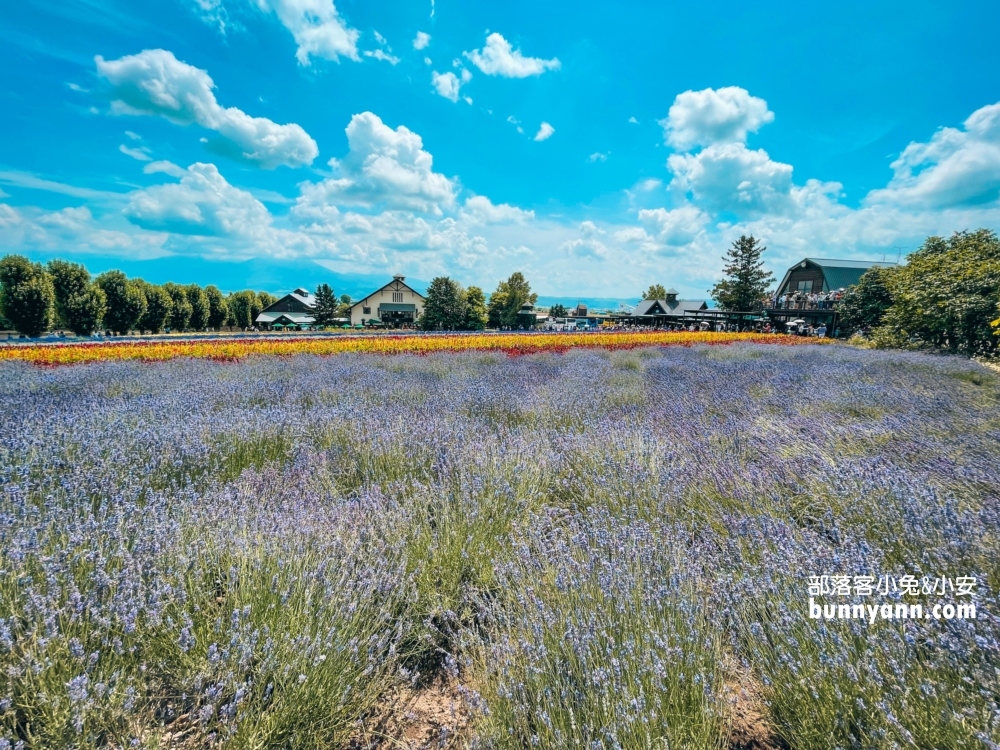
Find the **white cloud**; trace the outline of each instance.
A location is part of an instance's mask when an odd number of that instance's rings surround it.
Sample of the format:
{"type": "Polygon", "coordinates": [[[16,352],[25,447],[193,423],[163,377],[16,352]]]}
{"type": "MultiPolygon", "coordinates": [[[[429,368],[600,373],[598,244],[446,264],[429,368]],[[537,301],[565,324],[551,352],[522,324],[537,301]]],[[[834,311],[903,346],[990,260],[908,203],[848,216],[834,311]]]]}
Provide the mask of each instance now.
{"type": "Polygon", "coordinates": [[[116,113],[159,115],[179,124],[195,123],[222,136],[210,145],[214,150],[265,169],[272,169],[282,165],[296,167],[311,164],[318,154],[318,148],[314,140],[297,124],[279,125],[268,119],[253,117],[236,108],[222,108],[213,94],[214,84],[208,73],[178,60],[171,52],[159,48],[109,61],[99,56],[95,57],[98,71],[113,87],[113,109],[116,113]]]}
{"type": "Polygon", "coordinates": [[[1000,102],[980,108],[964,121],[964,130],[949,127],[938,130],[927,143],[911,142],[892,164],[894,175],[886,189],[873,191],[866,200],[870,203],[886,203],[925,208],[939,208],[995,204],[1000,197],[1000,102]]]}
{"type": "Polygon", "coordinates": [[[0,228],[6,228],[11,227],[21,222],[21,215],[16,209],[6,204],[0,204],[0,228]]]}
{"type": "Polygon", "coordinates": [[[179,178],[183,176],[187,172],[183,168],[166,160],[160,160],[149,163],[143,167],[143,174],[149,174],[164,173],[179,178]]]}
{"type": "Polygon", "coordinates": [[[460,216],[470,223],[479,224],[522,223],[534,219],[534,211],[526,211],[506,203],[495,205],[485,196],[472,196],[466,200],[460,216]]]}
{"type": "Polygon", "coordinates": [[[579,238],[564,242],[559,248],[571,256],[582,258],[605,259],[609,253],[607,246],[597,239],[591,237],[589,238],[579,238]]]}
{"type": "Polygon", "coordinates": [[[341,161],[333,159],[329,163],[340,175],[317,184],[304,183],[295,211],[299,216],[310,218],[317,209],[337,203],[370,207],[379,206],[437,214],[453,206],[455,199],[455,186],[449,178],[433,171],[433,156],[424,150],[421,137],[404,126],[393,129],[383,123],[381,119],[371,112],[364,112],[353,117],[346,130],[349,143],[349,154],[341,161]]]}
{"type": "Polygon", "coordinates": [[[678,246],[690,244],[708,224],[709,217],[695,206],[683,206],[672,210],[667,210],[663,208],[639,210],[638,218],[652,237],[667,245],[678,246]]]}
{"type": "Polygon", "coordinates": [[[697,154],[672,154],[668,160],[668,166],[675,176],[670,184],[672,190],[690,197],[697,203],[712,211],[730,211],[738,213],[782,212],[788,209],[792,184],[792,166],[771,160],[764,150],[749,150],[742,142],[709,146],[697,154]]]}
{"type": "Polygon", "coordinates": [[[633,124],[639,124],[639,121],[633,116],[631,116],[628,121],[628,123],[633,124]]]}
{"type": "Polygon", "coordinates": [[[120,152],[134,159],[141,161],[149,161],[153,158],[148,153],[149,149],[144,147],[140,148],[130,148],[123,144],[118,147],[120,152]]]}
{"type": "MultiPolygon", "coordinates": [[[[471,72],[463,68],[458,75],[451,72],[447,72],[440,74],[436,71],[432,71],[432,84],[439,95],[454,102],[458,101],[461,87],[470,81],[473,78],[471,72]]],[[[466,96],[464,98],[467,103],[472,104],[472,99],[466,96]]]]}
{"type": "Polygon", "coordinates": [[[390,54],[380,49],[373,50],[367,50],[363,52],[364,56],[378,60],[388,62],[392,65],[396,65],[400,62],[400,58],[390,54]]]}
{"type": "Polygon", "coordinates": [[[449,71],[442,74],[432,71],[432,84],[439,95],[453,102],[457,102],[459,97],[459,92],[461,84],[459,78],[453,73],[449,71]]]}
{"type": "Polygon", "coordinates": [[[7,192],[2,189],[0,189],[0,199],[7,198],[11,196],[7,192]]]}
{"type": "Polygon", "coordinates": [[[142,140],[141,136],[134,132],[126,129],[125,134],[129,139],[134,140],[142,140]]]}
{"type": "Polygon", "coordinates": [[[603,162],[607,161],[608,156],[604,153],[600,152],[595,152],[588,157],[588,161],[592,163],[599,161],[603,162]]]}
{"type": "Polygon", "coordinates": [[[188,168],[178,183],[155,186],[133,192],[123,213],[131,222],[145,229],[192,235],[250,237],[264,233],[272,222],[268,209],[248,192],[230,185],[213,164],[195,163],[188,168]]]}
{"type": "Polygon", "coordinates": [[[291,32],[298,46],[296,57],[301,66],[309,66],[313,57],[336,61],[342,56],[358,61],[357,44],[359,32],[348,27],[340,17],[332,0],[256,0],[258,6],[263,12],[274,11],[283,25],[291,32]]]}
{"type": "Polygon", "coordinates": [[[659,188],[662,187],[662,180],[655,178],[647,178],[638,184],[637,189],[646,192],[650,192],[659,188]]]}
{"type": "Polygon", "coordinates": [[[414,50],[424,50],[430,43],[431,37],[427,32],[418,31],[412,43],[414,50]]]}
{"type": "Polygon", "coordinates": [[[425,57],[424,60],[425,65],[429,66],[433,64],[433,62],[430,57],[425,57]]]}
{"type": "Polygon", "coordinates": [[[542,141],[546,140],[552,136],[555,130],[549,123],[543,121],[538,131],[534,137],[534,141],[542,141]]]}
{"type": "Polygon", "coordinates": [[[474,65],[487,75],[497,75],[510,78],[523,78],[541,74],[548,70],[558,70],[562,65],[557,58],[548,60],[523,56],[520,50],[514,50],[506,39],[497,32],[488,35],[484,49],[463,53],[474,65]]]}
{"type": "Polygon", "coordinates": [[[217,27],[219,33],[225,35],[227,29],[230,24],[228,13],[224,5],[223,0],[190,0],[191,4],[196,12],[205,23],[217,27]]]}
{"type": "Polygon", "coordinates": [[[768,108],[765,100],[752,96],[743,88],[732,86],[716,89],[710,88],[695,92],[690,90],[678,95],[671,106],[667,117],[659,123],[664,129],[665,140],[667,144],[686,151],[698,145],[705,146],[722,143],[745,142],[748,132],[755,132],[763,125],[773,121],[774,115],[768,108]]]}

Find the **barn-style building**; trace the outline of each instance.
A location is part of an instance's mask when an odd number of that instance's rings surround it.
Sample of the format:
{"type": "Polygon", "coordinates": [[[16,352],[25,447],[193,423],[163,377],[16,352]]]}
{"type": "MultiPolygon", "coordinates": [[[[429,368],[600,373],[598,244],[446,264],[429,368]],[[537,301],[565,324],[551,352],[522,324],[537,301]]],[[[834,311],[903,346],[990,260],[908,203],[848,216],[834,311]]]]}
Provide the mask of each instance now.
{"type": "Polygon", "coordinates": [[[352,305],[350,315],[352,325],[380,325],[396,328],[413,326],[423,312],[425,297],[405,284],[405,276],[396,275],[389,283],[352,305]]]}
{"type": "Polygon", "coordinates": [[[315,316],[316,300],[314,295],[304,288],[297,288],[291,293],[284,296],[258,314],[254,322],[260,327],[309,327],[315,323],[315,316]]]}
{"type": "Polygon", "coordinates": [[[894,267],[896,263],[856,260],[842,260],[811,258],[805,258],[787,271],[778,287],[777,296],[799,292],[803,294],[822,293],[843,289],[857,284],[863,274],[872,267],[894,267]]]}

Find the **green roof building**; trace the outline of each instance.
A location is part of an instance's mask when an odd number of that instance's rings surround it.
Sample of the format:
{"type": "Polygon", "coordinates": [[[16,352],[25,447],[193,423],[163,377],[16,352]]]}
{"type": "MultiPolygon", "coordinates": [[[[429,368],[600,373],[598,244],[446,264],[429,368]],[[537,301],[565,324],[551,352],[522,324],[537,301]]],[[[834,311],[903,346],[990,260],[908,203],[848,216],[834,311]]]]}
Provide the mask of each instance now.
{"type": "Polygon", "coordinates": [[[820,293],[849,287],[857,284],[863,274],[872,267],[889,267],[898,265],[894,263],[859,260],[845,260],[806,258],[788,270],[778,287],[777,294],[812,293],[820,293]]]}

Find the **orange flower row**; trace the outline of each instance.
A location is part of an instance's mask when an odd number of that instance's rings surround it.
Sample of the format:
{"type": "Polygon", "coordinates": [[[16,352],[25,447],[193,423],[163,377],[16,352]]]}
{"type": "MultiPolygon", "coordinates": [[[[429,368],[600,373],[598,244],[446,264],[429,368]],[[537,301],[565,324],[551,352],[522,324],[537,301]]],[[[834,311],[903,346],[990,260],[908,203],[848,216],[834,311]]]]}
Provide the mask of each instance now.
{"type": "Polygon", "coordinates": [[[712,345],[746,342],[788,345],[798,345],[827,341],[786,335],[747,333],[687,332],[655,332],[540,333],[492,334],[487,333],[418,335],[371,335],[326,337],[310,336],[293,337],[225,338],[198,340],[175,340],[165,339],[122,342],[96,342],[44,345],[17,345],[0,347],[0,360],[20,360],[43,366],[53,366],[124,360],[157,361],[186,357],[233,361],[256,355],[288,356],[297,354],[330,355],[353,352],[377,354],[427,354],[443,351],[496,351],[515,356],[541,352],[564,352],[571,348],[631,349],[636,347],[707,344],[712,345]]]}

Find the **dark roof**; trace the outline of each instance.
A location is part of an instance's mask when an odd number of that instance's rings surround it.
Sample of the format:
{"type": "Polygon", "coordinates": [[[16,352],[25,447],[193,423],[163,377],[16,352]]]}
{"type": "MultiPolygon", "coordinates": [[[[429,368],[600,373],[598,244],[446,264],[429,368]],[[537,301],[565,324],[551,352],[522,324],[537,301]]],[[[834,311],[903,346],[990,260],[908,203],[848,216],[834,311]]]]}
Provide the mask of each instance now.
{"type": "Polygon", "coordinates": [[[676,300],[672,303],[665,300],[644,300],[638,304],[631,316],[662,315],[683,315],[687,311],[696,311],[706,309],[708,303],[704,300],[676,300]]]}
{"type": "Polygon", "coordinates": [[[350,309],[352,309],[368,301],[374,295],[395,284],[396,285],[404,287],[421,299],[425,299],[424,295],[421,294],[408,285],[403,281],[404,277],[400,276],[395,276],[393,279],[381,287],[360,300],[353,302],[350,309]]]}
{"type": "Polygon", "coordinates": [[[792,272],[805,264],[815,266],[821,269],[824,279],[824,290],[832,290],[849,287],[857,284],[863,274],[872,267],[892,267],[899,264],[891,262],[881,262],[865,260],[845,260],[837,259],[806,258],[789,268],[778,287],[779,292],[783,291],[792,272]]]}
{"type": "Polygon", "coordinates": [[[679,293],[678,292],[677,290],[671,287],[672,288],[667,289],[666,292],[667,295],[671,295],[675,296],[679,293]]]}
{"type": "Polygon", "coordinates": [[[262,313],[292,312],[307,313],[311,312],[315,310],[316,302],[315,297],[307,292],[304,295],[299,293],[306,290],[298,289],[294,292],[283,296],[267,307],[262,310],[262,313]]]}
{"type": "Polygon", "coordinates": [[[381,303],[379,306],[379,310],[385,312],[394,312],[398,311],[407,312],[416,312],[416,305],[412,303],[381,303]]]}

